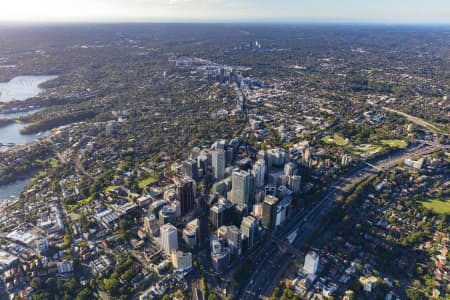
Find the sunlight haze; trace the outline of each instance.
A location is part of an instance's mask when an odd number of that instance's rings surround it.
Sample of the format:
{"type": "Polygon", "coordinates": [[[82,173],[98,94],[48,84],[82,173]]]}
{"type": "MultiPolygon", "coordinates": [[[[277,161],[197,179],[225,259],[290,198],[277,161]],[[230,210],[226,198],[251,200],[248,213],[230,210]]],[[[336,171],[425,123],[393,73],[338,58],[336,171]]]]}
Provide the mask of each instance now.
{"type": "Polygon", "coordinates": [[[267,0],[124,0],[39,0],[21,0],[11,1],[2,1],[0,12],[0,22],[132,22],[211,21],[220,22],[225,21],[254,22],[266,21],[275,22],[369,22],[406,23],[447,23],[450,18],[450,4],[446,1],[441,0],[419,1],[415,0],[411,1],[402,0],[394,1],[367,1],[347,0],[341,1],[319,0],[314,2],[302,0],[283,0],[279,1],[267,0]]]}

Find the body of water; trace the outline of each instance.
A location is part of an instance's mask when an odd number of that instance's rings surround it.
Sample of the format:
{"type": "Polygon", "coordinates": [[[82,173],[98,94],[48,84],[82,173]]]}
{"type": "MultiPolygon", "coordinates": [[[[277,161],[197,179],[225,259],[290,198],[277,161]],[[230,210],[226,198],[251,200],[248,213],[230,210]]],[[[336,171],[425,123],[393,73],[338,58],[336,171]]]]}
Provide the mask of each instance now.
{"type": "MultiPolygon", "coordinates": [[[[24,100],[38,95],[43,89],[39,88],[40,84],[56,78],[58,76],[19,76],[6,83],[0,83],[0,102],[9,102],[15,100],[24,100]]],[[[4,145],[9,143],[16,144],[25,144],[30,143],[38,139],[43,135],[36,134],[28,135],[21,135],[19,131],[27,125],[15,123],[0,128],[0,151],[4,151],[12,148],[4,145]]],[[[23,179],[11,184],[0,186],[0,200],[10,199],[18,195],[28,183],[31,179],[23,179]]],[[[2,114],[0,118],[11,119],[17,118],[30,112],[21,113],[2,114]]]]}
{"type": "Polygon", "coordinates": [[[6,185],[4,185],[0,186],[0,202],[7,200],[11,200],[16,197],[18,196],[18,195],[30,181],[30,179],[22,179],[24,180],[19,180],[13,183],[6,185]]]}
{"type": "Polygon", "coordinates": [[[12,147],[5,146],[5,144],[13,143],[14,144],[25,144],[30,143],[36,140],[42,136],[37,134],[25,135],[20,134],[20,130],[26,126],[26,124],[20,124],[14,123],[0,128],[0,151],[4,151],[12,147]]]}
{"type": "Polygon", "coordinates": [[[20,118],[24,116],[30,115],[34,113],[39,111],[41,109],[35,109],[33,110],[25,111],[21,112],[9,113],[3,113],[5,114],[0,113],[0,119],[16,119],[20,118]]]}
{"type": "Polygon", "coordinates": [[[52,76],[19,76],[14,78],[8,82],[0,83],[0,102],[9,102],[15,100],[25,100],[29,98],[33,97],[39,94],[43,89],[39,88],[39,85],[47,81],[57,78],[57,76],[52,76]]]}
{"type": "MultiPolygon", "coordinates": [[[[43,89],[39,88],[40,84],[53,79],[57,78],[57,76],[50,75],[48,76],[19,76],[14,78],[10,81],[5,83],[0,83],[0,101],[7,102],[14,100],[24,100],[38,95],[43,89]]],[[[0,152],[11,148],[4,145],[9,143],[16,144],[24,144],[32,142],[38,139],[41,136],[37,134],[29,135],[24,135],[20,134],[20,130],[26,126],[26,124],[18,124],[14,123],[0,128],[0,152]]],[[[7,114],[1,114],[0,118],[7,119],[14,119],[32,113],[38,110],[33,110],[35,111],[22,112],[7,114]]]]}

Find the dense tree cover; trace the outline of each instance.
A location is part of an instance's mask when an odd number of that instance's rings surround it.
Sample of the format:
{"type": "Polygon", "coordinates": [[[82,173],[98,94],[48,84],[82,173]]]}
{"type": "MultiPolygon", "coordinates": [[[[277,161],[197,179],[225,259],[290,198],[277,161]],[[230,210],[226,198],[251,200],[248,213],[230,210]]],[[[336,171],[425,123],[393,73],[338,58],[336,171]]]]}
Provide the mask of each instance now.
{"type": "Polygon", "coordinates": [[[119,255],[116,259],[116,265],[113,272],[108,276],[102,279],[97,279],[98,286],[101,290],[105,291],[108,295],[117,299],[130,299],[136,291],[134,287],[129,284],[130,280],[139,273],[139,268],[136,267],[131,256],[125,255],[119,255]]]}
{"type": "Polygon", "coordinates": [[[426,298],[424,294],[420,291],[416,289],[407,289],[406,292],[407,299],[412,300],[422,300],[426,298]]]}
{"type": "Polygon", "coordinates": [[[40,151],[26,151],[26,149],[17,153],[15,153],[21,157],[17,159],[9,153],[5,152],[0,152],[0,159],[1,163],[0,172],[0,185],[7,184],[28,176],[36,171],[40,170],[43,166],[43,161],[49,157],[54,154],[48,145],[37,145],[36,147],[40,151]]]}
{"type": "Polygon", "coordinates": [[[20,130],[21,134],[33,134],[52,129],[60,126],[82,121],[93,118],[97,114],[92,111],[85,111],[83,112],[77,112],[66,114],[59,116],[51,117],[38,121],[26,126],[26,127],[20,130]]]}
{"type": "MultiPolygon", "coordinates": [[[[414,191],[414,197],[404,197],[392,196],[402,189],[414,190],[416,181],[420,174],[412,174],[407,171],[394,170],[388,174],[382,174],[363,183],[350,190],[346,196],[339,200],[345,209],[336,211],[333,215],[333,222],[337,222],[336,233],[353,245],[358,245],[365,251],[373,254],[380,270],[401,279],[405,282],[411,279],[413,288],[406,290],[406,298],[411,299],[425,299],[427,295],[431,295],[435,285],[434,274],[435,266],[430,256],[433,252],[419,250],[419,245],[427,241],[433,240],[437,231],[448,232],[450,218],[445,215],[437,215],[423,207],[422,202],[441,186],[441,182],[428,179],[426,189],[422,188],[420,192],[414,191]],[[398,228],[398,232],[380,230],[373,220],[382,219],[387,211],[376,212],[366,211],[360,208],[366,200],[381,208],[397,207],[396,202],[401,211],[396,211],[386,219],[392,228],[398,228]],[[379,193],[373,188],[386,178],[389,180],[387,192],[379,193]],[[364,236],[384,242],[385,247],[369,245],[364,236]],[[409,263],[406,267],[397,263],[392,263],[406,258],[409,263]],[[376,195],[369,199],[366,195],[376,195]],[[414,230],[410,229],[414,225],[414,230]]],[[[439,176],[439,169],[432,171],[422,171],[431,176],[439,176]]],[[[353,289],[357,295],[359,290],[353,289]]],[[[440,156],[436,153],[435,158],[440,156]]],[[[448,195],[445,191],[444,196],[448,195]]]]}
{"type": "Polygon", "coordinates": [[[48,300],[67,299],[86,300],[95,298],[92,287],[88,286],[84,287],[75,278],[65,279],[48,278],[45,281],[39,278],[32,278],[31,285],[34,290],[32,297],[33,300],[48,300]]]}

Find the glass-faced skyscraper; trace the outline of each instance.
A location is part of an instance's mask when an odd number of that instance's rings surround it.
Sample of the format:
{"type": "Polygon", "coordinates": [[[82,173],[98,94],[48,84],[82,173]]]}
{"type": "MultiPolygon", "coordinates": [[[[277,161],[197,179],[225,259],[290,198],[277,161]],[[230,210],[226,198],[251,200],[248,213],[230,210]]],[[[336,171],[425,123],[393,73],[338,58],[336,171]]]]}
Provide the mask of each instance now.
{"type": "Polygon", "coordinates": [[[248,248],[251,249],[255,244],[257,242],[258,226],[257,219],[252,216],[247,216],[243,218],[240,229],[243,235],[247,238],[248,242],[248,248]]]}
{"type": "Polygon", "coordinates": [[[226,154],[224,150],[222,149],[217,149],[213,151],[212,152],[212,168],[214,179],[218,181],[222,180],[224,178],[226,161],[226,154]]]}
{"type": "Polygon", "coordinates": [[[195,190],[196,188],[195,183],[193,179],[188,177],[185,177],[181,179],[177,178],[175,181],[176,187],[177,197],[181,204],[181,212],[183,216],[185,214],[192,210],[195,204],[195,190]]]}
{"type": "Polygon", "coordinates": [[[237,171],[233,172],[232,179],[232,199],[231,199],[234,204],[239,204],[248,205],[249,198],[250,194],[250,175],[248,172],[240,170],[241,171],[237,171]]]}
{"type": "Polygon", "coordinates": [[[274,229],[276,222],[276,215],[278,199],[277,197],[270,195],[266,195],[263,205],[263,211],[262,224],[265,229],[270,230],[274,229]]]}

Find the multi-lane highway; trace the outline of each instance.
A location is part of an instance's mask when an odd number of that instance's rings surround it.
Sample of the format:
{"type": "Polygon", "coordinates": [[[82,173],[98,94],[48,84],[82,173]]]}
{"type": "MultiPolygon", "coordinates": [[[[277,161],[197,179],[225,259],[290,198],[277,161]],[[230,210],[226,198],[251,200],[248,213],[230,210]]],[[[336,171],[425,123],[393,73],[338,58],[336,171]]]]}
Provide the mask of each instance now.
{"type": "MultiPolygon", "coordinates": [[[[328,191],[321,200],[317,202],[311,207],[307,209],[299,211],[296,215],[291,218],[289,222],[276,232],[274,232],[272,240],[282,244],[291,232],[297,230],[297,236],[293,242],[291,247],[298,249],[308,240],[334,206],[336,202],[337,197],[342,194],[347,189],[356,184],[360,183],[381,170],[387,170],[397,165],[406,159],[433,153],[442,148],[419,144],[394,154],[390,156],[378,159],[365,166],[346,174],[336,181],[329,185],[328,191]]],[[[255,263],[247,279],[243,284],[244,288],[242,289],[238,298],[247,299],[263,299],[269,296],[283,271],[292,259],[293,255],[282,251],[273,243],[267,242],[254,260],[255,263]]]]}

